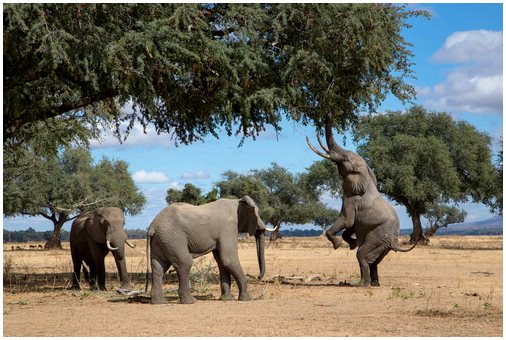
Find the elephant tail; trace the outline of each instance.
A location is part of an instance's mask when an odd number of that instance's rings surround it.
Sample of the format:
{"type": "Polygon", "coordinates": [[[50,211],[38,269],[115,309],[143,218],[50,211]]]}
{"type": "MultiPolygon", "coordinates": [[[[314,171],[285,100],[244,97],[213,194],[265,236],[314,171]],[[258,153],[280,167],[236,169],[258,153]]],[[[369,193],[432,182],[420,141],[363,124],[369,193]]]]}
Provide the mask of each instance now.
{"type": "Polygon", "coordinates": [[[396,252],[408,252],[412,250],[416,247],[418,241],[417,241],[409,248],[405,249],[400,247],[396,244],[392,247],[392,251],[393,250],[396,252]]]}
{"type": "Polygon", "coordinates": [[[152,234],[151,236],[148,230],[147,234],[146,238],[147,238],[146,246],[146,250],[147,266],[145,280],[145,293],[147,293],[149,282],[150,262],[150,245],[152,234]]]}

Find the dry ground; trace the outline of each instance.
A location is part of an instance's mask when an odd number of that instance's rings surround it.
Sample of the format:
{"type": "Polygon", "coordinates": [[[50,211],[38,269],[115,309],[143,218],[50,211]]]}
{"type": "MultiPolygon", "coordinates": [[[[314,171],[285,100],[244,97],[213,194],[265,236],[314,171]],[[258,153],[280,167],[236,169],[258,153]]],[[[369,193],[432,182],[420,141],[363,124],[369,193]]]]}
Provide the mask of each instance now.
{"type": "MultiPolygon", "coordinates": [[[[219,287],[216,281],[216,266],[209,255],[195,261],[193,274],[195,295],[199,300],[193,305],[178,305],[173,273],[166,275],[167,305],[150,305],[147,293],[132,299],[124,297],[113,292],[117,281],[113,273],[116,269],[111,254],[107,259],[109,292],[90,291],[87,287],[79,292],[68,290],[72,265],[68,245],[64,243],[64,249],[47,251],[39,250],[11,251],[11,244],[4,245],[3,336],[503,336],[503,292],[502,237],[475,237],[435,237],[430,246],[418,247],[409,253],[390,253],[379,266],[381,287],[361,288],[336,285],[340,282],[357,282],[359,270],[354,251],[344,248],[332,250],[328,241],[318,238],[285,238],[275,245],[268,245],[266,249],[267,271],[264,282],[257,282],[253,277],[249,281],[249,289],[254,301],[244,302],[234,301],[224,302],[219,300],[219,287]],[[301,285],[285,284],[286,278],[293,276],[305,280],[315,280],[301,285]]],[[[127,249],[129,271],[132,275],[132,282],[137,289],[144,289],[145,240],[136,240],[137,249],[127,249]]],[[[253,276],[259,274],[253,240],[249,239],[239,244],[239,252],[244,271],[253,276]]],[[[237,296],[237,289],[234,285],[233,292],[237,296]]]]}

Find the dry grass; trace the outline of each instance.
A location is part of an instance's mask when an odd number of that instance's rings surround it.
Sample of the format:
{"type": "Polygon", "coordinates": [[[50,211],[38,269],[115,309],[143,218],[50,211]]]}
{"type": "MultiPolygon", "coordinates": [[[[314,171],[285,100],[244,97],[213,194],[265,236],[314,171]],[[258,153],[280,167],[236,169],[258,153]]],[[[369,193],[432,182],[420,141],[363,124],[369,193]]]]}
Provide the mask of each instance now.
{"type": "MultiPolygon", "coordinates": [[[[257,282],[258,266],[253,238],[239,241],[239,253],[242,266],[249,279],[250,302],[221,302],[217,270],[211,254],[195,260],[192,275],[192,286],[198,301],[193,305],[180,305],[174,290],[177,286],[175,274],[166,274],[165,287],[169,306],[151,306],[148,294],[128,299],[113,293],[117,283],[114,259],[109,255],[106,259],[109,292],[90,291],[86,288],[79,292],[69,291],[72,266],[68,244],[63,243],[64,250],[41,251],[37,250],[12,251],[10,245],[4,245],[4,335],[13,336],[232,336],[502,336],[502,237],[469,237],[447,236],[433,238],[429,246],[420,246],[408,253],[390,253],[379,266],[381,287],[365,288],[339,286],[340,282],[355,282],[360,278],[354,251],[344,248],[333,250],[324,238],[285,238],[278,243],[266,245],[266,270],[265,281],[257,282]],[[276,277],[295,278],[303,282],[316,276],[318,286],[283,284],[291,280],[272,280],[276,277]],[[81,324],[95,324],[94,330],[82,328],[81,324]],[[258,317],[262,318],[262,327],[258,327],[258,317]]],[[[146,264],[144,240],[135,240],[136,249],[127,248],[127,265],[134,287],[143,290],[146,264]]],[[[238,295],[235,283],[231,293],[238,295]]]]}

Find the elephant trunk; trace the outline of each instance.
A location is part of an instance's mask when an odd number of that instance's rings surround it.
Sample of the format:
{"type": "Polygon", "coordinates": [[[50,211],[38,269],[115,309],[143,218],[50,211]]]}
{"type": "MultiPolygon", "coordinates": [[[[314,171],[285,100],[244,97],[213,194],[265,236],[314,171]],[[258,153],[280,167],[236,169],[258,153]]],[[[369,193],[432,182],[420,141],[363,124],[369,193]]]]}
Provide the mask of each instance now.
{"type": "Polygon", "coordinates": [[[257,253],[258,261],[259,265],[260,273],[258,277],[259,280],[262,279],[265,273],[265,258],[264,254],[265,236],[265,230],[258,230],[255,234],[257,253]]]}
{"type": "Polygon", "coordinates": [[[338,162],[342,160],[344,156],[345,150],[338,145],[334,138],[332,131],[332,115],[328,113],[325,119],[325,132],[326,140],[328,147],[331,152],[330,151],[330,156],[333,161],[338,162]]]}
{"type": "Polygon", "coordinates": [[[129,289],[130,287],[127,268],[126,264],[125,249],[126,233],[117,233],[109,232],[106,236],[107,241],[106,242],[108,248],[112,253],[117,267],[120,284],[120,288],[125,289],[129,289]]]}

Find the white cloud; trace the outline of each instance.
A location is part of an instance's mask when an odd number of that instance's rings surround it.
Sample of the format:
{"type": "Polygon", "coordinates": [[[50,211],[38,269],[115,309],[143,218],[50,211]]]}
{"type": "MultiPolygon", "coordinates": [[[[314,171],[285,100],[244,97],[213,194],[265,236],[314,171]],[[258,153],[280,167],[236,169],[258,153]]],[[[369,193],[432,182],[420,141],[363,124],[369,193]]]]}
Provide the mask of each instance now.
{"type": "MultiPolygon", "coordinates": [[[[90,144],[92,148],[111,147],[116,147],[121,148],[137,146],[161,146],[169,148],[174,146],[174,142],[170,136],[166,133],[158,134],[155,128],[152,124],[148,124],[144,133],[144,128],[137,120],[132,127],[125,141],[120,142],[117,137],[112,134],[116,127],[112,124],[104,128],[100,140],[91,140],[90,144]]],[[[133,113],[132,103],[130,102],[121,108],[123,112],[128,115],[133,113]]],[[[124,122],[120,124],[121,134],[124,138],[129,122],[124,122]]]]}
{"type": "MultiPolygon", "coordinates": [[[[90,144],[92,148],[111,147],[116,147],[120,148],[138,146],[162,146],[167,148],[174,147],[174,142],[167,133],[157,134],[156,129],[151,125],[146,126],[146,133],[144,133],[144,129],[140,123],[135,123],[130,131],[126,140],[120,143],[117,137],[113,135],[113,131],[114,127],[111,125],[108,130],[102,130],[102,138],[99,140],[92,140],[90,144]]],[[[128,123],[122,123],[121,127],[123,137],[128,123]]]]}
{"type": "Polygon", "coordinates": [[[438,110],[455,110],[474,113],[502,113],[502,97],[503,91],[502,84],[503,80],[502,71],[502,32],[482,30],[473,31],[457,32],[447,38],[444,45],[433,56],[433,61],[437,63],[449,63],[455,65],[447,74],[445,81],[429,88],[420,88],[418,94],[425,99],[425,105],[438,110]]]}
{"type": "Polygon", "coordinates": [[[210,178],[210,176],[207,172],[202,170],[199,170],[195,172],[185,172],[181,177],[181,179],[186,180],[193,180],[206,179],[210,178]]]}
{"type": "Polygon", "coordinates": [[[132,176],[132,177],[135,182],[144,183],[161,183],[168,182],[170,181],[169,177],[162,172],[147,172],[143,170],[142,170],[135,172],[132,176]]]}

